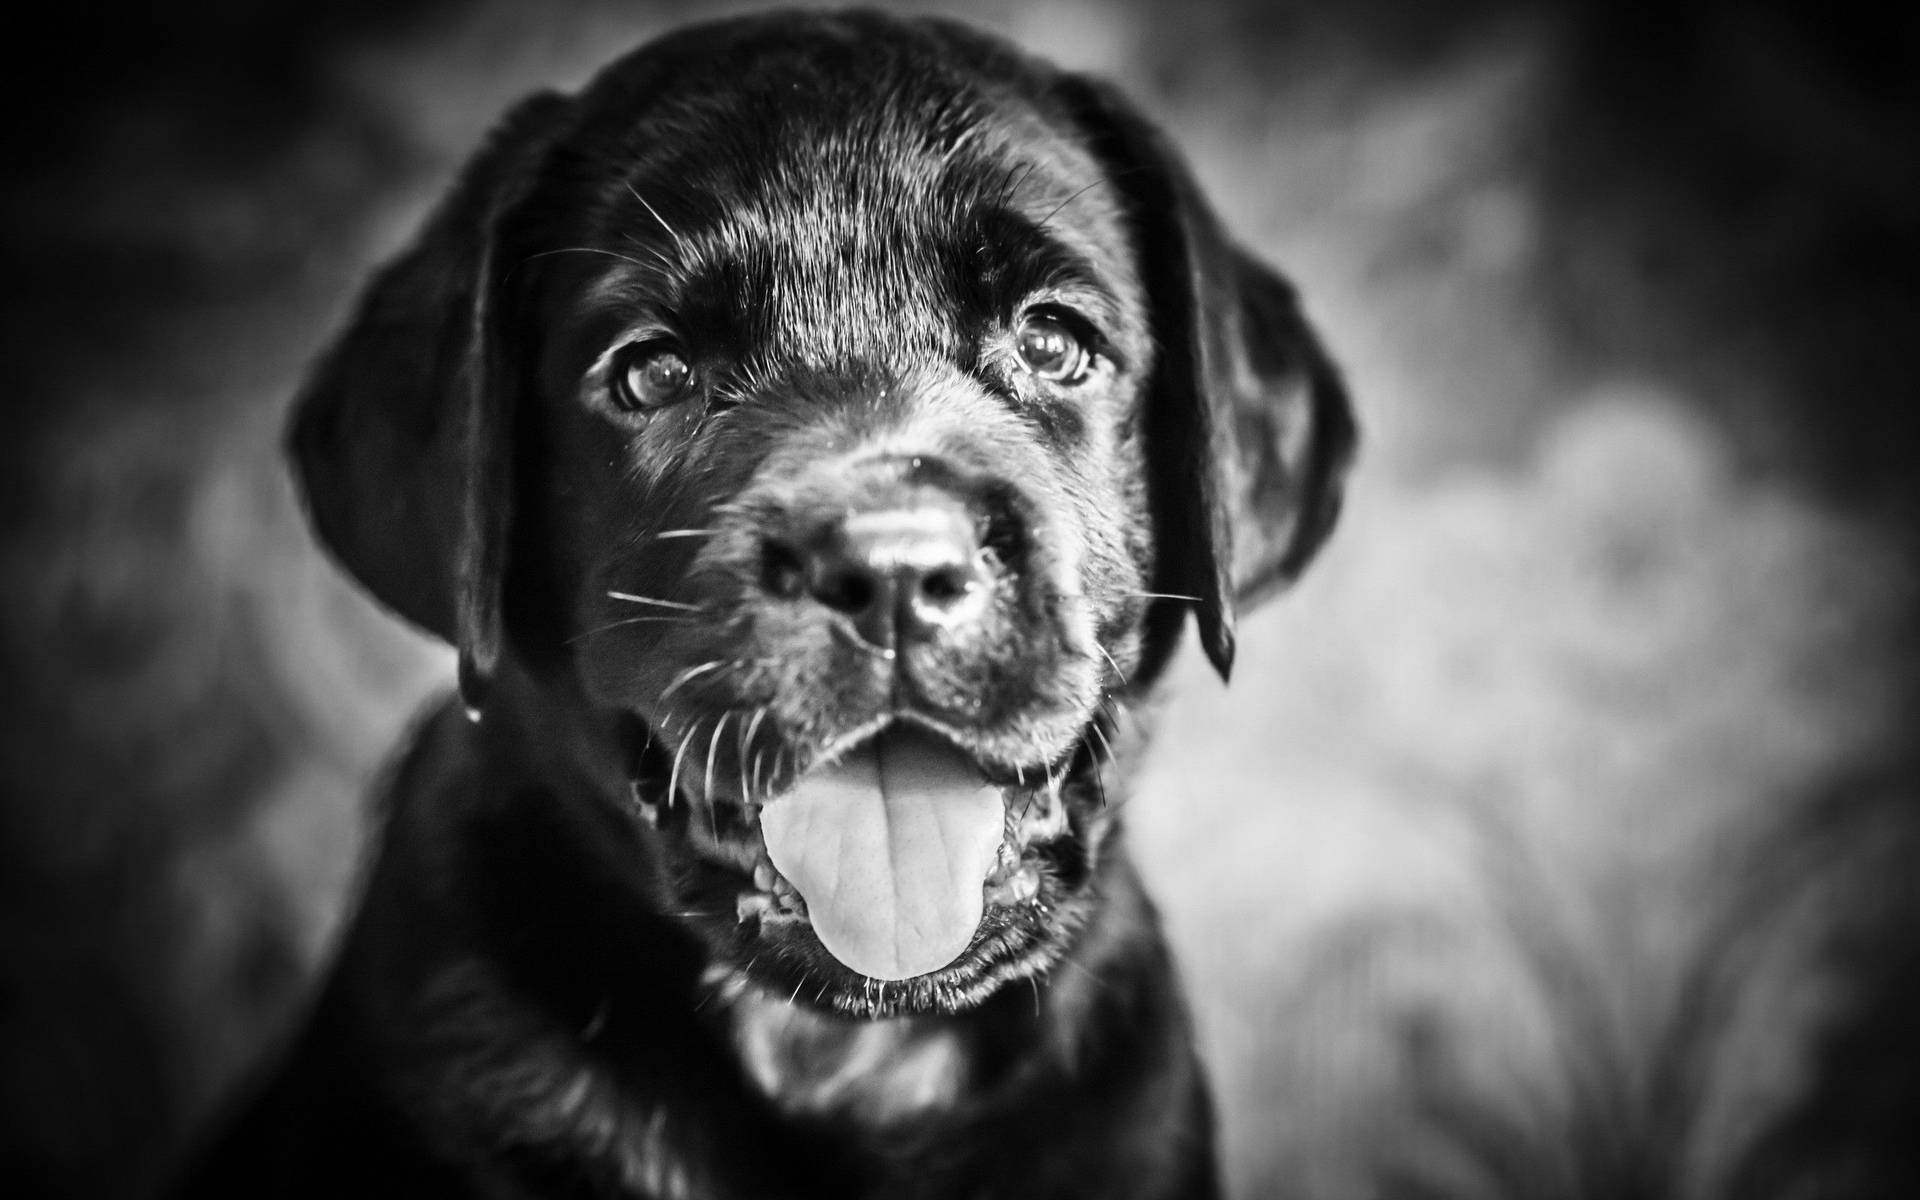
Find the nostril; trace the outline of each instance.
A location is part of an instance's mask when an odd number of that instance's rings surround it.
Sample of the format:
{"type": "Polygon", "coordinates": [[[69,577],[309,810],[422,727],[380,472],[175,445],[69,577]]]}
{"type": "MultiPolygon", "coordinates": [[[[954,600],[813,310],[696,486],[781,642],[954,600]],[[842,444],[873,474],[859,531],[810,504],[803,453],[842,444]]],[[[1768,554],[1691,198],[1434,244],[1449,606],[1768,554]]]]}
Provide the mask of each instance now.
{"type": "Polygon", "coordinates": [[[871,565],[848,553],[845,547],[834,545],[812,550],[778,538],[769,538],[762,544],[761,585],[767,593],[784,600],[797,600],[808,597],[827,607],[852,616],[862,615],[878,603],[885,583],[871,565]]]}
{"type": "Polygon", "coordinates": [[[890,650],[900,641],[955,636],[979,623],[991,606],[999,576],[999,548],[980,542],[981,518],[965,501],[933,488],[917,488],[892,503],[850,506],[842,513],[793,513],[780,528],[762,533],[759,570],[763,594],[783,602],[783,612],[795,620],[830,619],[844,624],[870,645],[890,650]]]}
{"type": "Polygon", "coordinates": [[[948,606],[964,597],[972,584],[968,572],[958,566],[938,568],[927,572],[920,581],[919,592],[922,599],[938,607],[948,606]]]}
{"type": "Polygon", "coordinates": [[[877,589],[871,576],[864,572],[853,570],[827,572],[816,582],[813,592],[816,599],[827,606],[848,614],[861,614],[874,604],[877,589]]]}
{"type": "Polygon", "coordinates": [[[770,540],[763,545],[762,586],[769,592],[784,599],[797,599],[804,593],[806,586],[806,572],[804,560],[796,549],[782,541],[770,540]]]}

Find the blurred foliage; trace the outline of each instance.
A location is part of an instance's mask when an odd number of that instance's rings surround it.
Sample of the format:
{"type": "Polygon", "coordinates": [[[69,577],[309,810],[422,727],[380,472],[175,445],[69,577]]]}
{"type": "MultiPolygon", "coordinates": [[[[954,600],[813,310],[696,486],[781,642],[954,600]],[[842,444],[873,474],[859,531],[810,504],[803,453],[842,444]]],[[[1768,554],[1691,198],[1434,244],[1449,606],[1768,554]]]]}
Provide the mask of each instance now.
{"type": "MultiPolygon", "coordinates": [[[[979,2],[943,5],[1071,64],[1112,73],[1180,135],[1235,229],[1292,270],[1357,385],[1372,437],[1369,472],[1326,578],[1264,623],[1234,702],[1200,700],[1156,776],[1163,791],[1211,796],[1141,813],[1220,1080],[1233,1177],[1252,1195],[1784,1195],[1838,1161],[1828,1194],[1901,1194],[1914,1099],[1914,904],[1861,844],[1909,846],[1912,774],[1874,766],[1908,716],[1907,586],[1920,412],[1911,402],[1920,264],[1920,47],[1910,15],[1864,1],[1653,4],[979,2]],[[1709,1100],[1637,1074],[1676,1037],[1693,1058],[1787,1040],[1709,1100]],[[1272,793],[1319,797],[1273,807],[1223,851],[1221,823],[1272,793]],[[1710,1037],[1679,1018],[1728,986],[1739,996],[1710,1037]],[[1769,908],[1746,877],[1776,867],[1798,882],[1769,908]],[[1785,999],[1748,1000],[1744,971],[1785,999]]],[[[0,670],[11,684],[0,740],[0,1168],[20,1195],[139,1195],[297,1005],[351,885],[358,794],[447,660],[358,597],[311,546],[276,454],[281,407],[371,263],[394,248],[491,117],[528,86],[573,82],[628,42],[723,5],[193,1],[162,6],[62,4],[5,45],[5,437],[0,439],[0,670]]]]}

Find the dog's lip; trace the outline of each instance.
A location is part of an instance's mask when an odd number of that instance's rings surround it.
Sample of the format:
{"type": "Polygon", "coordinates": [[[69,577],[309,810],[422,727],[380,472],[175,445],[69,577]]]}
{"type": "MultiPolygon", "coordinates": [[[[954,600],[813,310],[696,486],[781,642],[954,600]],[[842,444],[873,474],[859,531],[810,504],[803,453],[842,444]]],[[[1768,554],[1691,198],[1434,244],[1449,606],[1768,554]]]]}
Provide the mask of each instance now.
{"type": "Polygon", "coordinates": [[[967,760],[985,784],[1009,791],[1059,786],[1072,771],[1074,762],[1086,751],[1095,721],[1090,718],[1062,752],[1049,759],[1038,757],[1019,763],[990,753],[987,740],[915,709],[903,708],[877,714],[807,752],[804,747],[786,744],[775,757],[776,764],[790,755],[794,765],[783,778],[769,781],[765,789],[748,790],[725,773],[709,782],[703,773],[693,772],[681,778],[672,770],[663,770],[669,791],[651,796],[643,789],[641,759],[656,748],[652,723],[643,711],[631,710],[642,731],[630,769],[629,784],[632,797],[650,823],[656,823],[661,807],[684,806],[690,811],[718,800],[754,818],[765,805],[778,799],[810,772],[831,766],[894,727],[910,727],[940,739],[967,760]]]}
{"type": "MultiPolygon", "coordinates": [[[[1048,795],[1048,809],[1061,810],[1064,803],[1057,793],[1069,774],[1070,766],[1009,765],[985,758],[964,734],[936,720],[917,713],[888,713],[875,717],[827,743],[778,790],[750,798],[736,792],[724,780],[705,803],[718,801],[730,804],[747,817],[751,850],[737,843],[744,839],[696,836],[692,839],[695,849],[711,862],[750,876],[770,865],[759,831],[758,813],[769,803],[775,803],[807,775],[832,766],[893,729],[910,728],[929,734],[952,746],[972,765],[986,785],[999,789],[1008,808],[1010,840],[1025,845],[1027,838],[1013,838],[1014,828],[1029,824],[1024,820],[1032,805],[1032,794],[1048,795]]],[[[697,803],[689,780],[672,802],[694,807],[697,803]]],[[[689,831],[700,835],[709,832],[690,822],[689,831]]],[[[1079,751],[1080,741],[1075,741],[1073,754],[1079,751]]]]}
{"type": "MultiPolygon", "coordinates": [[[[1040,764],[1011,764],[985,754],[977,739],[968,736],[964,731],[916,710],[903,709],[876,716],[823,745],[793,777],[781,791],[790,790],[794,782],[810,772],[831,766],[897,726],[913,728],[938,738],[965,757],[988,785],[1002,788],[1026,787],[1030,778],[1046,779],[1050,768],[1040,764]]],[[[751,802],[757,807],[777,798],[781,793],[775,792],[751,802]]]]}

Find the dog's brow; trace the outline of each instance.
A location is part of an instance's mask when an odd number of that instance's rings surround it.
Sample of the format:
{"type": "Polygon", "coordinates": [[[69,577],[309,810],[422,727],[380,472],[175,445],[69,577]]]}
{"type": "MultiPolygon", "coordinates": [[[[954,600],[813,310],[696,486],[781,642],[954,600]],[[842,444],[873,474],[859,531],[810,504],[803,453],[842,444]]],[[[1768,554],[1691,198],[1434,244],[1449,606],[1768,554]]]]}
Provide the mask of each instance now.
{"type": "Polygon", "coordinates": [[[662,217],[658,210],[629,182],[623,182],[627,191],[654,219],[669,235],[683,254],[689,253],[687,244],[678,231],[662,217]]]}
{"type": "Polygon", "coordinates": [[[1108,184],[1109,181],[1104,178],[1098,178],[1077,189],[1048,212],[1038,223],[1039,227],[1043,229],[1056,217],[1072,203],[1095,188],[1108,184]]]}
{"type": "Polygon", "coordinates": [[[1002,302],[1007,303],[1041,292],[1065,293],[1094,311],[1088,315],[1110,330],[1121,317],[1119,299],[1113,294],[1110,272],[1104,271],[1083,253],[1023,213],[996,207],[981,215],[977,223],[977,237],[992,250],[1002,272],[999,276],[1002,302]]]}

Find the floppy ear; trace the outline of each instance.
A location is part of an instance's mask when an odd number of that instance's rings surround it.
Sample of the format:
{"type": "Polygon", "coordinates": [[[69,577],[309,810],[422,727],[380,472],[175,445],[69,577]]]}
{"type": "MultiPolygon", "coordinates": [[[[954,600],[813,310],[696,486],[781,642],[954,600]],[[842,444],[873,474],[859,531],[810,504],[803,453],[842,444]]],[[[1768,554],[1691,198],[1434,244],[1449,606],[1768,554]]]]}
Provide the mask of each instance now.
{"type": "Polygon", "coordinates": [[[1340,376],[1301,313],[1294,291],[1285,280],[1231,243],[1173,145],[1110,86],[1076,77],[1066,85],[1113,186],[1129,210],[1159,354],[1143,424],[1159,559],[1156,590],[1193,597],[1202,646],[1224,680],[1234,656],[1235,606],[1251,606],[1284,589],[1301,573],[1334,527],[1357,438],[1356,420],[1340,376]]]}
{"type": "Polygon", "coordinates": [[[493,331],[494,234],[501,217],[523,196],[573,106],[562,96],[541,93],[511,111],[406,252],[379,272],[345,331],[323,357],[296,403],[287,441],[309,512],[323,544],[374,596],[398,613],[458,647],[462,696],[476,717],[500,648],[500,593],[512,503],[511,380],[493,331]]]}

